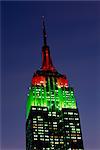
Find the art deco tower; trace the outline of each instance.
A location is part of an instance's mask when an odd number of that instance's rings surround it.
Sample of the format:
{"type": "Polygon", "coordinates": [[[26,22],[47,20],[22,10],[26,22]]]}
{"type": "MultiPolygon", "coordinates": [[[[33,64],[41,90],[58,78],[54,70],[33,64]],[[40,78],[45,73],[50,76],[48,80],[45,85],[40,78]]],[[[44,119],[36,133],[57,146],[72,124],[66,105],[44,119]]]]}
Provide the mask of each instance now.
{"type": "Polygon", "coordinates": [[[44,21],[44,17],[43,20],[43,37],[42,58],[42,65],[41,69],[37,70],[34,74],[32,78],[31,85],[29,88],[29,90],[26,108],[26,150],[83,150],[83,143],[81,130],[79,114],[74,94],[74,90],[73,88],[69,86],[67,77],[66,76],[59,73],[54,66],[51,58],[49,46],[47,44],[47,39],[44,21]]]}

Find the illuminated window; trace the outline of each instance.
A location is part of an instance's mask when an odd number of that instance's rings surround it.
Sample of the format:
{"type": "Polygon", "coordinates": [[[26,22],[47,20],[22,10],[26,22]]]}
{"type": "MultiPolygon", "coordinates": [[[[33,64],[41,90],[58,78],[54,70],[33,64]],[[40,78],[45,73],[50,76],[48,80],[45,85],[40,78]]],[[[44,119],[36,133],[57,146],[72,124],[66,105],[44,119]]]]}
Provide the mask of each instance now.
{"type": "Polygon", "coordinates": [[[38,135],[34,135],[34,137],[38,137],[38,135]]]}
{"type": "Polygon", "coordinates": [[[42,110],[42,108],[38,108],[38,110],[42,110]]]}
{"type": "Polygon", "coordinates": [[[75,120],[79,120],[79,118],[75,118],[75,120]]]}
{"type": "Polygon", "coordinates": [[[47,111],[47,108],[42,109],[45,111],[47,111]]]}
{"type": "Polygon", "coordinates": [[[44,138],[40,138],[40,140],[44,141],[44,138]]]}
{"type": "Polygon", "coordinates": [[[69,120],[74,120],[74,118],[69,118],[69,120]]]}
{"type": "Polygon", "coordinates": [[[67,114],[67,112],[64,112],[64,114],[67,114]]]}
{"type": "Polygon", "coordinates": [[[59,142],[55,142],[55,144],[59,144],[59,142]]]}
{"type": "Polygon", "coordinates": [[[73,112],[68,112],[69,115],[73,115],[73,112]]]}
{"type": "Polygon", "coordinates": [[[63,118],[66,120],[68,120],[68,118],[63,118]]]}
{"type": "Polygon", "coordinates": [[[38,118],[39,121],[43,121],[43,119],[42,118],[38,118]]]}
{"type": "Polygon", "coordinates": [[[49,141],[49,139],[45,139],[45,141],[49,141]]]}
{"type": "Polygon", "coordinates": [[[54,141],[52,140],[54,139],[50,138],[51,141],[54,141]]]}
{"type": "Polygon", "coordinates": [[[78,115],[78,113],[74,113],[74,115],[78,115]]]}
{"type": "Polygon", "coordinates": [[[57,124],[57,122],[53,122],[53,124],[57,124]]]}
{"type": "Polygon", "coordinates": [[[52,112],[52,114],[56,114],[56,112],[52,112]]]}
{"type": "Polygon", "coordinates": [[[45,132],[48,132],[48,130],[45,130],[45,132]]]}
{"type": "Polygon", "coordinates": [[[68,136],[65,138],[70,139],[70,137],[68,136]]]}
{"type": "Polygon", "coordinates": [[[39,132],[43,132],[42,128],[41,130],[39,129],[38,129],[39,132]]]}
{"type": "Polygon", "coordinates": [[[75,128],[75,126],[73,125],[70,126],[73,128],[75,128]]]}
{"type": "Polygon", "coordinates": [[[72,133],[76,133],[76,131],[72,131],[72,133]]]}
{"type": "Polygon", "coordinates": [[[53,127],[57,127],[57,125],[53,125],[53,127]]]}
{"type": "Polygon", "coordinates": [[[40,137],[44,137],[44,135],[40,135],[40,137]]]}
{"type": "Polygon", "coordinates": [[[73,140],[73,142],[77,142],[77,140],[73,140]]]}
{"type": "Polygon", "coordinates": [[[43,126],[43,124],[38,124],[38,126],[43,126]]]}
{"type": "Polygon", "coordinates": [[[71,139],[76,139],[76,137],[71,137],[71,139]]]}
{"type": "Polygon", "coordinates": [[[32,110],[36,110],[36,108],[32,107],[32,110]]]}
{"type": "Polygon", "coordinates": [[[44,124],[44,126],[48,126],[48,124],[44,124]]]}
{"type": "Polygon", "coordinates": [[[59,141],[59,139],[54,139],[55,141],[59,141]]]}
{"type": "Polygon", "coordinates": [[[73,123],[68,123],[71,125],[73,125],[73,123]]]}
{"type": "Polygon", "coordinates": [[[45,137],[49,138],[48,134],[47,136],[46,134],[45,137]]]}
{"type": "Polygon", "coordinates": [[[64,142],[60,142],[60,144],[64,144],[64,142]]]}
{"type": "Polygon", "coordinates": [[[60,120],[59,123],[63,121],[61,120],[60,120]]]}
{"type": "Polygon", "coordinates": [[[80,133],[80,131],[77,131],[77,133],[80,133]]]}
{"type": "Polygon", "coordinates": [[[75,128],[72,128],[72,130],[75,130],[75,128]]]}
{"type": "Polygon", "coordinates": [[[53,130],[57,130],[57,127],[56,127],[54,128],[53,129],[53,130]]]}
{"type": "Polygon", "coordinates": [[[41,118],[41,116],[37,116],[37,118],[41,118]]]}
{"type": "Polygon", "coordinates": [[[78,129],[77,127],[76,131],[80,131],[79,127],[78,129]]]}
{"type": "Polygon", "coordinates": [[[33,121],[33,123],[36,123],[36,121],[33,121]]]}
{"type": "Polygon", "coordinates": [[[65,125],[65,127],[69,127],[69,125],[65,125]]]}
{"type": "Polygon", "coordinates": [[[38,129],[43,129],[43,127],[39,127],[38,125],[38,129]]]}

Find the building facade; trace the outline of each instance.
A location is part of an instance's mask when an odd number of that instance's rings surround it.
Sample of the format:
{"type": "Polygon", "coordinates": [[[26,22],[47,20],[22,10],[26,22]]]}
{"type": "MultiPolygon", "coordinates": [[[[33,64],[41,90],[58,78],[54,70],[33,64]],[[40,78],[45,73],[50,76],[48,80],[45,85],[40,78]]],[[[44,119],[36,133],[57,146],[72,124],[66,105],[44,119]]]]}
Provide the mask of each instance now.
{"type": "Polygon", "coordinates": [[[29,90],[26,107],[26,150],[83,150],[83,144],[81,128],[80,123],[80,119],[78,110],[75,97],[74,94],[74,90],[73,88],[69,86],[68,80],[66,76],[59,73],[53,65],[52,60],[50,54],[49,46],[47,44],[47,38],[45,29],[44,18],[43,21],[43,37],[42,58],[42,65],[41,69],[37,70],[34,74],[32,78],[31,85],[29,88],[29,90]]]}

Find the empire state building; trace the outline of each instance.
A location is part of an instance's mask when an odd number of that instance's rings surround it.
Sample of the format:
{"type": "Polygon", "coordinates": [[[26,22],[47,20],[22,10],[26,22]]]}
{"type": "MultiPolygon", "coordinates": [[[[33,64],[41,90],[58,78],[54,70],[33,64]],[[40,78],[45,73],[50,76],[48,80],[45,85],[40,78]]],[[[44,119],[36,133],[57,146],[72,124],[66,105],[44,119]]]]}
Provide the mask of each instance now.
{"type": "Polygon", "coordinates": [[[44,17],[43,20],[43,37],[42,58],[42,63],[41,68],[34,73],[31,81],[31,85],[30,85],[27,99],[26,110],[26,150],[83,150],[83,144],[80,120],[78,108],[75,97],[74,93],[74,89],[70,86],[67,77],[64,75],[59,73],[54,66],[52,62],[52,59],[50,53],[50,49],[48,45],[47,44],[47,36],[45,26],[44,17]]]}

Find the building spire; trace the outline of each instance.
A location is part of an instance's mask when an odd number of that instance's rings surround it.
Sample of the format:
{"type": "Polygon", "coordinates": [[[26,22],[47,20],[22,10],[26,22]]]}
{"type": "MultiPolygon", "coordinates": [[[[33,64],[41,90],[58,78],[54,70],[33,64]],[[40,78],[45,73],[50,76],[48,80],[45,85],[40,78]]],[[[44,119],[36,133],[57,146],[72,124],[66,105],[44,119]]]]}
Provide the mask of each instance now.
{"type": "Polygon", "coordinates": [[[50,54],[49,46],[47,46],[47,36],[45,26],[45,20],[44,16],[42,16],[42,20],[43,30],[43,41],[42,54],[42,65],[41,69],[47,71],[45,70],[55,71],[55,68],[54,68],[50,54]]]}
{"type": "Polygon", "coordinates": [[[45,18],[46,17],[42,16],[42,20],[43,30],[43,42],[44,46],[47,46],[47,36],[45,26],[45,18]]]}

